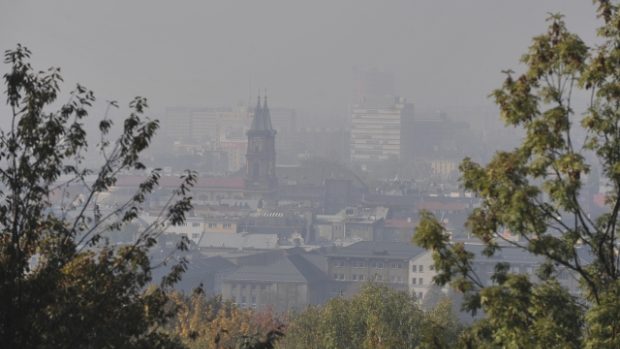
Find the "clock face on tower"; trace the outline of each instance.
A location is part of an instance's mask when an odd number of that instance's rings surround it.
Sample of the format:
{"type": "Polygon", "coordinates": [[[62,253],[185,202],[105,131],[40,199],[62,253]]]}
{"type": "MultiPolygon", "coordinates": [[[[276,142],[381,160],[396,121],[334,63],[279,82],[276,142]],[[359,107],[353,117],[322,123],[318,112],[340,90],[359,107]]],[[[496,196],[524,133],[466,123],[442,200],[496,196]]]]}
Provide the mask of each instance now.
{"type": "Polygon", "coordinates": [[[251,127],[247,132],[248,140],[248,145],[246,155],[246,188],[251,190],[260,191],[270,191],[274,190],[277,184],[277,179],[275,175],[275,139],[276,131],[272,128],[270,112],[267,103],[267,98],[265,97],[262,107],[260,98],[259,96],[251,127]]]}

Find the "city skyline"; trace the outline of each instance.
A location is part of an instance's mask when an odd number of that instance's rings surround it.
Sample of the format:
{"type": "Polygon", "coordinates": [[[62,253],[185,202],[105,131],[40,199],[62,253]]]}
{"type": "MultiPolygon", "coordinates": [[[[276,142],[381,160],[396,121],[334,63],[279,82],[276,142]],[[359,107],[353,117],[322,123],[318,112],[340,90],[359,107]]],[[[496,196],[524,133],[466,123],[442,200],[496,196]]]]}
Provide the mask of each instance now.
{"type": "Polygon", "coordinates": [[[37,4],[25,2],[2,1],[0,19],[0,47],[7,50],[19,42],[33,49],[37,61],[62,68],[67,87],[79,82],[96,91],[101,100],[129,101],[135,94],[148,97],[154,113],[161,113],[168,106],[223,106],[247,103],[259,88],[268,87],[270,95],[276,96],[273,105],[294,108],[300,111],[300,117],[346,118],[355,68],[382,70],[394,74],[396,92],[416,105],[417,110],[472,108],[492,106],[486,95],[502,80],[500,70],[508,68],[519,69],[516,57],[528,47],[530,37],[544,31],[547,12],[563,12],[570,27],[590,40],[592,33],[585,29],[595,26],[597,21],[590,10],[592,4],[581,1],[484,1],[467,2],[399,1],[388,4],[380,2],[309,2],[294,4],[282,1],[271,1],[238,3],[215,1],[205,3],[191,2],[179,6],[163,2],[148,2],[148,10],[142,10],[146,2],[85,4],[68,1],[37,4]]]}

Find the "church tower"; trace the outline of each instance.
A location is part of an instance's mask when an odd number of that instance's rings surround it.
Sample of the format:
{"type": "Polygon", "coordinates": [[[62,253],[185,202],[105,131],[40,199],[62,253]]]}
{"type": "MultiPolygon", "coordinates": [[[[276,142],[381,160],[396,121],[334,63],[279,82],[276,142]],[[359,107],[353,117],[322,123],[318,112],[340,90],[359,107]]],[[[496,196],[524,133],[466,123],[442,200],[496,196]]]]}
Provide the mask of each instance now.
{"type": "Polygon", "coordinates": [[[251,127],[247,132],[248,144],[246,155],[246,173],[245,178],[246,186],[246,190],[266,194],[274,192],[277,185],[277,180],[275,172],[275,162],[276,158],[275,149],[275,138],[276,132],[272,126],[270,113],[267,102],[267,98],[265,95],[262,107],[259,95],[251,127]]]}

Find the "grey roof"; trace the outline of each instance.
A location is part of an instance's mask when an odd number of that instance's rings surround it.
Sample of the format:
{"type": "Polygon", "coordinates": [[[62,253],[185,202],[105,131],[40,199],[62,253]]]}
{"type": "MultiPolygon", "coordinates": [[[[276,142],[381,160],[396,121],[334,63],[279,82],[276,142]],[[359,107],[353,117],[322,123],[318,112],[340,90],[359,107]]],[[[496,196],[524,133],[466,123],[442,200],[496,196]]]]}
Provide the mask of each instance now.
{"type": "Polygon", "coordinates": [[[307,261],[311,263],[317,268],[326,273],[328,272],[328,265],[326,256],[321,254],[310,252],[312,253],[307,253],[303,254],[303,256],[307,261]]]}
{"type": "Polygon", "coordinates": [[[278,234],[262,234],[240,233],[204,233],[198,243],[199,248],[222,248],[245,249],[273,249],[278,248],[278,234]]]}
{"type": "Polygon", "coordinates": [[[425,251],[424,249],[408,243],[394,242],[361,241],[360,241],[346,247],[334,249],[335,250],[330,251],[329,256],[336,257],[377,257],[407,259],[412,258],[425,251]]]}
{"type": "Polygon", "coordinates": [[[327,282],[328,278],[320,269],[310,262],[301,254],[285,255],[278,259],[273,263],[266,265],[250,265],[241,267],[226,277],[225,281],[241,281],[264,282],[270,283],[277,282],[304,283],[327,282]]]}
{"type": "Polygon", "coordinates": [[[188,269],[195,269],[200,272],[205,273],[214,273],[221,272],[233,269],[237,267],[236,265],[227,259],[221,256],[213,256],[211,257],[197,258],[190,261],[188,269]]]}
{"type": "Polygon", "coordinates": [[[265,95],[264,103],[261,108],[260,101],[260,97],[258,97],[258,100],[251,126],[250,132],[255,131],[265,131],[274,132],[271,121],[271,117],[269,109],[267,103],[267,98],[265,95]]]}

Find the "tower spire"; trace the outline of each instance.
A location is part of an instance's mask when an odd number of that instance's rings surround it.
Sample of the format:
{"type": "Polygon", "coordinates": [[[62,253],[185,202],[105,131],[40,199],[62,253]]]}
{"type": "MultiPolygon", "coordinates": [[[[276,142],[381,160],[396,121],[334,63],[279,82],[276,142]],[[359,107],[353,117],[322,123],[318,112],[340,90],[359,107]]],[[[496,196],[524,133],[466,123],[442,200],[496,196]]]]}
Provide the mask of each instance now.
{"type": "Polygon", "coordinates": [[[262,113],[264,128],[266,130],[270,130],[268,131],[274,132],[272,127],[270,111],[268,106],[267,97],[267,92],[265,87],[264,91],[265,95],[264,94],[264,99],[262,113]]]}
{"type": "Polygon", "coordinates": [[[255,109],[254,114],[251,125],[251,130],[256,130],[260,129],[260,126],[262,122],[261,119],[263,118],[262,113],[263,115],[263,107],[261,107],[261,104],[260,89],[257,98],[257,103],[255,109]]]}

